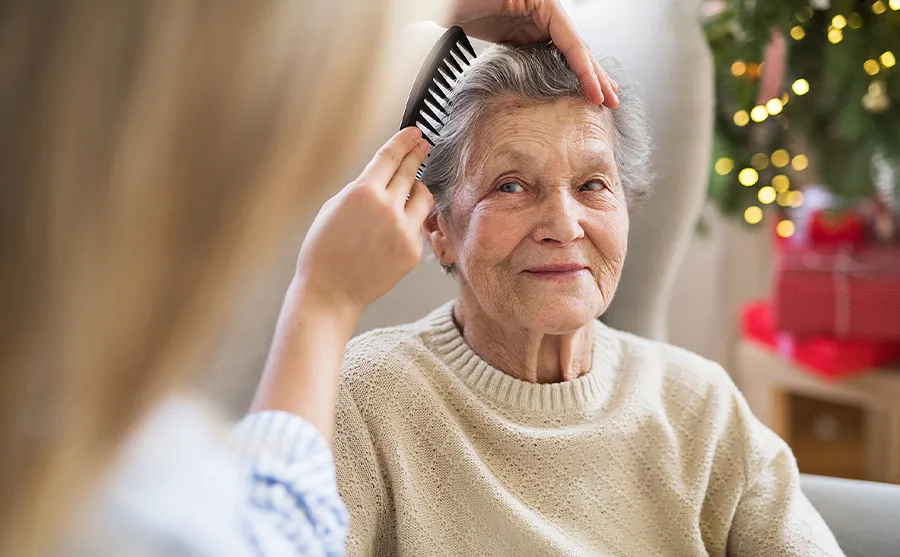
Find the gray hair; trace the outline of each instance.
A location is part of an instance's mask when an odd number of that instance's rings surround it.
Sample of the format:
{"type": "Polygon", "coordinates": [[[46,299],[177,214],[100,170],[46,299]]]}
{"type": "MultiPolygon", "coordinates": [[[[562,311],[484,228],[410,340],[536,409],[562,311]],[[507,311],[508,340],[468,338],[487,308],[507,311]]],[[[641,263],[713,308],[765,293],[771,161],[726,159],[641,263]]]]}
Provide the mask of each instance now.
{"type": "MultiPolygon", "coordinates": [[[[552,102],[568,98],[584,98],[578,79],[567,65],[561,52],[551,44],[546,43],[526,46],[496,45],[485,50],[463,74],[449,96],[450,107],[421,178],[435,197],[435,211],[441,213],[449,208],[456,185],[463,176],[468,144],[482,117],[502,98],[511,94],[535,102],[552,102]]],[[[604,63],[604,69],[619,85],[619,106],[611,111],[615,134],[614,157],[623,189],[631,207],[649,195],[648,159],[652,148],[643,104],[637,97],[635,88],[614,64],[604,63]]]]}

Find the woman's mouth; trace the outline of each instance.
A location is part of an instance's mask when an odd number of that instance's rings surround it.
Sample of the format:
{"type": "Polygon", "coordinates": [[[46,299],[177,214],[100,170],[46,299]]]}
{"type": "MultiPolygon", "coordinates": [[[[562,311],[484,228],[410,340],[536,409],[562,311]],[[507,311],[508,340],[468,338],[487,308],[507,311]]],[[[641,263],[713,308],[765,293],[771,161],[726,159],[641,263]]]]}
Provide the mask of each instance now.
{"type": "Polygon", "coordinates": [[[560,263],[558,264],[550,264],[537,266],[529,268],[524,271],[527,275],[536,278],[547,280],[570,280],[578,277],[583,273],[587,273],[588,269],[584,264],[576,263],[560,263]]]}

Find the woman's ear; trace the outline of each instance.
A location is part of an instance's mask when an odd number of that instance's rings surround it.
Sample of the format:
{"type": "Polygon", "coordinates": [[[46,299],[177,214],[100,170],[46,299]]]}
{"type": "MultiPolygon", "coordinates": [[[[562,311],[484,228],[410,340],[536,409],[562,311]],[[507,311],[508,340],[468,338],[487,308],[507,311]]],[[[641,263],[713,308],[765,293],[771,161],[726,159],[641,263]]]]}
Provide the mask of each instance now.
{"type": "Polygon", "coordinates": [[[429,246],[442,265],[448,265],[456,262],[456,251],[448,223],[443,214],[432,212],[424,222],[423,227],[429,246]]]}

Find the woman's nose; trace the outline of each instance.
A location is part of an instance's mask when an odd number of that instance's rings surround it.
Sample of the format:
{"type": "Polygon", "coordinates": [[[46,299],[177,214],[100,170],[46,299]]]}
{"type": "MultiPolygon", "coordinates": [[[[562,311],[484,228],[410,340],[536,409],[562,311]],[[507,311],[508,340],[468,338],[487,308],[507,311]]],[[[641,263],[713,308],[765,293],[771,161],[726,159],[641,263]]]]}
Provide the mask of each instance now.
{"type": "Polygon", "coordinates": [[[551,242],[565,245],[584,237],[584,231],[581,224],[583,207],[566,188],[560,188],[541,199],[538,223],[534,230],[534,239],[539,242],[551,242]]]}

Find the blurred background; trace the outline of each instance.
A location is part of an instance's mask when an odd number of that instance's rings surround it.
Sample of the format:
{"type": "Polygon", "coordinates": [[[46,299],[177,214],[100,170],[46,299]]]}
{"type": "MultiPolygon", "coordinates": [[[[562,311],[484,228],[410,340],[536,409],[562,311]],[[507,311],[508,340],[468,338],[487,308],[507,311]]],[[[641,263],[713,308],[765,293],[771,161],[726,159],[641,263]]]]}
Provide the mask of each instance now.
{"type": "MultiPolygon", "coordinates": [[[[580,32],[597,54],[614,56],[642,87],[657,148],[652,164],[657,177],[652,201],[633,217],[628,259],[619,293],[604,320],[617,327],[685,347],[720,363],[729,371],[759,418],[787,440],[794,450],[802,472],[900,484],[900,68],[900,0],[641,0],[582,0],[566,4],[580,32]]],[[[268,267],[259,272],[235,304],[231,326],[221,339],[217,362],[202,386],[238,415],[246,409],[261,370],[284,292],[311,214],[268,267]]],[[[416,320],[456,294],[455,279],[441,275],[438,263],[428,256],[394,290],[367,310],[358,331],[416,320]]],[[[396,60],[389,82],[391,101],[379,111],[380,124],[364,139],[371,148],[346,175],[349,182],[377,147],[395,131],[419,64],[442,30],[432,23],[413,26],[401,39],[406,57],[396,60]]]]}

